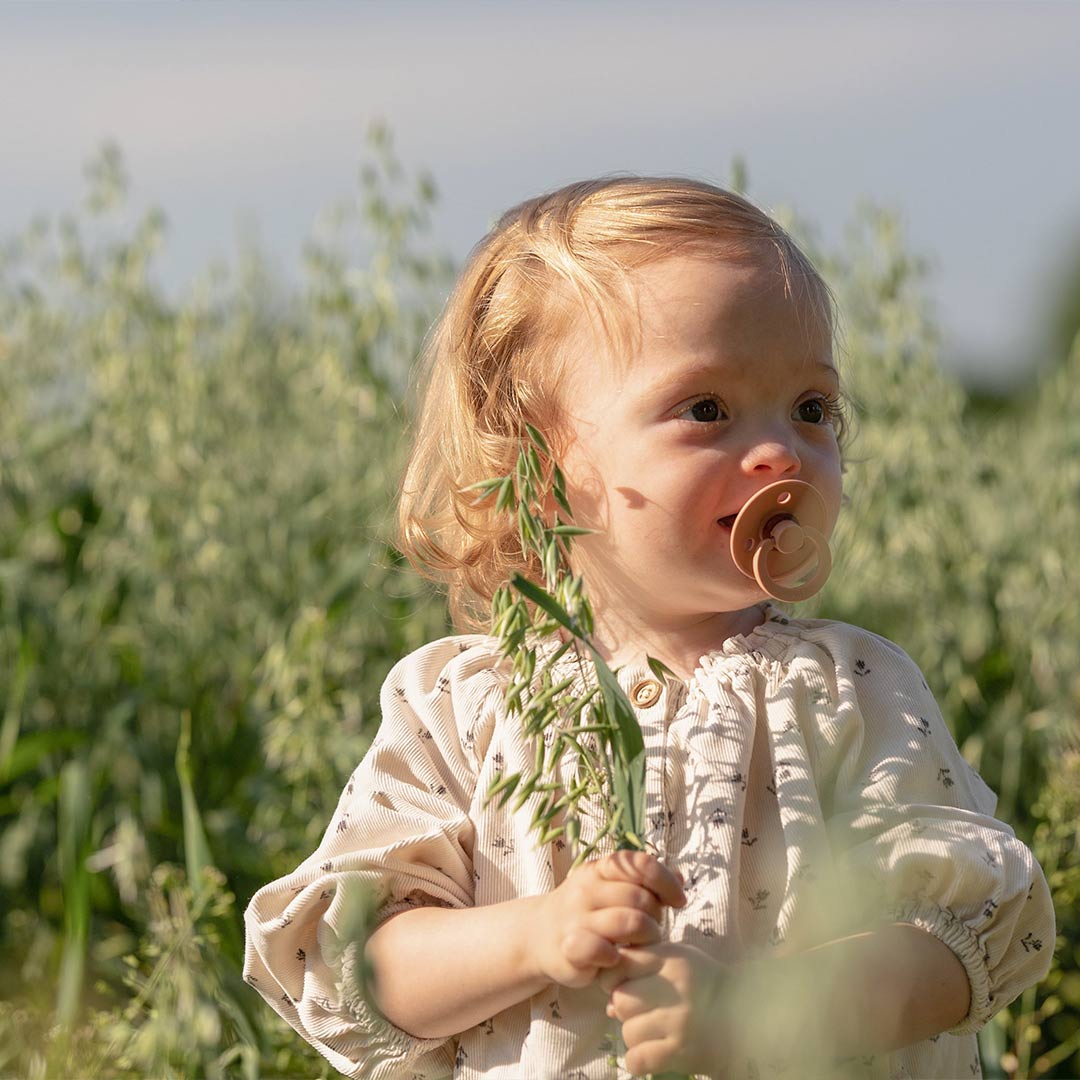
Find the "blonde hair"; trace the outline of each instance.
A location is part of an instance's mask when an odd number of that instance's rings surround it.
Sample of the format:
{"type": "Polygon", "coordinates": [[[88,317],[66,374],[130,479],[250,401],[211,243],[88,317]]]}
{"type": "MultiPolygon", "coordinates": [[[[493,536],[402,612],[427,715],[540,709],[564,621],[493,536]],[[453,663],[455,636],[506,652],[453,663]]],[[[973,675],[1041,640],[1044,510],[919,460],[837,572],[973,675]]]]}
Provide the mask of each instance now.
{"type": "Polygon", "coordinates": [[[833,301],[827,285],[789,235],[767,214],[739,195],[702,182],[675,178],[630,177],[579,182],[527,201],[507,212],[473,251],[427,343],[421,365],[421,405],[399,505],[399,547],[424,575],[447,582],[451,617],[459,629],[487,629],[487,606],[494,591],[516,572],[543,581],[536,556],[523,556],[513,515],[495,511],[492,498],[480,504],[468,485],[511,472],[528,422],[545,434],[558,457],[561,418],[557,393],[563,366],[558,350],[569,328],[584,312],[596,317],[611,343],[626,347],[630,333],[630,273],[636,268],[688,249],[705,249],[737,261],[775,257],[788,294],[833,334],[833,301]]]}

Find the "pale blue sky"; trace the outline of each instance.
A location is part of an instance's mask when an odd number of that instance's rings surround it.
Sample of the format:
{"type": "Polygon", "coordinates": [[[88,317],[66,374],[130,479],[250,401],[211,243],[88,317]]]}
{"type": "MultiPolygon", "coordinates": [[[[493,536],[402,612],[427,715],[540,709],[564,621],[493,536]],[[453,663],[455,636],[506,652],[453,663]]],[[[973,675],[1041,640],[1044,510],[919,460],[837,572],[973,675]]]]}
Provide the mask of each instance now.
{"type": "Polygon", "coordinates": [[[365,129],[375,116],[389,123],[406,166],[430,169],[441,191],[434,236],[460,258],[499,212],[520,199],[570,180],[615,171],[679,173],[724,182],[736,153],[748,161],[752,196],[765,206],[791,205],[835,240],[860,196],[901,210],[912,248],[935,263],[932,291],[947,340],[946,363],[993,373],[1037,354],[1048,279],[1070,243],[1080,246],[1080,3],[830,3],[428,2],[394,3],[0,3],[0,151],[3,163],[0,233],[10,233],[33,215],[71,207],[81,192],[81,164],[102,138],[113,137],[125,150],[138,204],[159,203],[172,223],[162,274],[174,287],[186,281],[214,255],[232,252],[238,222],[257,222],[262,243],[287,277],[319,211],[353,190],[365,129]]]}

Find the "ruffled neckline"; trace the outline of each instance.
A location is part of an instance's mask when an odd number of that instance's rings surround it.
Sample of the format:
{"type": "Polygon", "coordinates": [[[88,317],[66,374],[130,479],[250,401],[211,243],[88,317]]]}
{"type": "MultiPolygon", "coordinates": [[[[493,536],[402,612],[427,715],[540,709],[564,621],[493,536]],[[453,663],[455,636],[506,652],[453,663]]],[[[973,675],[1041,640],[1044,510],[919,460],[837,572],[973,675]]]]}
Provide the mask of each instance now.
{"type": "MultiPolygon", "coordinates": [[[[705,685],[723,673],[762,656],[778,661],[784,659],[795,642],[803,637],[803,627],[800,620],[791,617],[767,600],[760,604],[764,615],[763,622],[748,632],[734,635],[724,640],[720,646],[701,656],[689,680],[683,680],[669,676],[667,682],[683,686],[688,690],[705,685]]],[[[644,659],[623,664],[619,673],[620,682],[633,681],[643,677],[653,677],[644,659]]],[[[572,649],[555,664],[552,674],[564,676],[581,673],[572,649]]],[[[557,650],[562,641],[556,635],[537,643],[538,659],[542,662],[557,650]]],[[[587,665],[591,672],[592,665],[590,660],[587,665]]]]}

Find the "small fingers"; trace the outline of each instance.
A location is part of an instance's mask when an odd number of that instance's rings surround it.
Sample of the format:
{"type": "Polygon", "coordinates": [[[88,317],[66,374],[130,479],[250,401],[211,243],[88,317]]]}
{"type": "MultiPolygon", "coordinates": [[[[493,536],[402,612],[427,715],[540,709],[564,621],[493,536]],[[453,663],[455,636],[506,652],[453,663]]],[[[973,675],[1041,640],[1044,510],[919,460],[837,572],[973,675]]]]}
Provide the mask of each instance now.
{"type": "Polygon", "coordinates": [[[590,913],[586,921],[590,930],[603,936],[608,942],[630,945],[644,945],[653,944],[661,940],[661,930],[658,922],[642,910],[623,908],[606,908],[590,913]]]}
{"type": "Polygon", "coordinates": [[[651,891],[661,903],[677,907],[685,906],[686,897],[679,878],[651,854],[645,852],[624,850],[613,853],[598,862],[598,873],[607,880],[622,880],[641,885],[651,891]]]}
{"type": "Polygon", "coordinates": [[[613,881],[601,880],[592,891],[589,897],[590,907],[595,910],[605,908],[627,908],[641,910],[658,922],[663,920],[663,905],[648,888],[625,881],[613,881]]]}
{"type": "Polygon", "coordinates": [[[605,937],[579,925],[567,933],[562,942],[563,957],[576,968],[611,967],[619,962],[619,953],[617,947],[605,937]]]}

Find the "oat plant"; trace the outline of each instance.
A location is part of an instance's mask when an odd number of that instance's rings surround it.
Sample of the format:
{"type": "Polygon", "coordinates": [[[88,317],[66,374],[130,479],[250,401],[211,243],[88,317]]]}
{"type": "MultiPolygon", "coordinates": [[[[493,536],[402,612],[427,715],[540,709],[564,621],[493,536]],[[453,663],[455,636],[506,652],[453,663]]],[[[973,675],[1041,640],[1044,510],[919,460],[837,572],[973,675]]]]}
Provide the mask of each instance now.
{"type": "MultiPolygon", "coordinates": [[[[487,792],[487,802],[498,796],[500,807],[512,798],[516,812],[535,794],[541,794],[531,824],[543,845],[561,838],[571,846],[575,867],[584,862],[608,835],[618,849],[643,849],[645,755],[643,737],[630,703],[591,639],[595,619],[580,576],[574,576],[568,559],[573,538],[591,531],[573,524],[563,476],[540,432],[528,424],[514,472],[472,485],[481,502],[494,499],[496,511],[515,514],[523,555],[536,554],[543,571],[544,587],[517,573],[492,598],[492,634],[500,639],[503,655],[514,659],[505,699],[508,715],[520,717],[525,736],[535,747],[534,767],[529,773],[497,774],[487,792]],[[584,803],[596,799],[602,810],[602,820],[590,840],[583,839],[581,824],[584,803]],[[568,752],[574,765],[571,778],[563,780],[559,763],[568,752]],[[549,514],[549,493],[556,509],[549,514]]],[[[668,671],[659,661],[648,661],[660,678],[668,671]]]]}
{"type": "MultiPolygon", "coordinates": [[[[543,587],[518,573],[492,597],[492,634],[500,639],[503,655],[514,659],[505,699],[508,716],[520,716],[524,734],[536,749],[531,773],[496,774],[487,791],[486,803],[498,797],[500,807],[512,798],[514,812],[519,811],[534,794],[540,794],[530,825],[542,845],[566,838],[576,868],[611,835],[617,849],[643,850],[645,754],[642,732],[627,697],[592,640],[594,618],[581,575],[574,576],[568,559],[573,538],[591,531],[574,524],[563,475],[540,431],[527,424],[514,472],[470,486],[481,503],[494,499],[495,511],[515,514],[523,557],[535,553],[543,570],[543,587]],[[594,799],[601,809],[601,820],[590,839],[583,838],[581,824],[584,803],[594,799]],[[574,766],[569,779],[562,777],[561,762],[567,753],[574,766]]],[[[657,659],[648,658],[649,668],[661,679],[671,671],[657,659]]],[[[652,1080],[689,1080],[676,1073],[653,1074],[652,1080]]]]}

